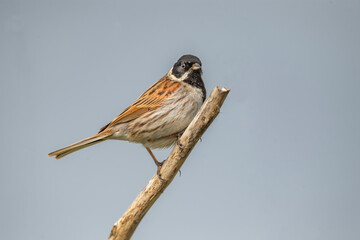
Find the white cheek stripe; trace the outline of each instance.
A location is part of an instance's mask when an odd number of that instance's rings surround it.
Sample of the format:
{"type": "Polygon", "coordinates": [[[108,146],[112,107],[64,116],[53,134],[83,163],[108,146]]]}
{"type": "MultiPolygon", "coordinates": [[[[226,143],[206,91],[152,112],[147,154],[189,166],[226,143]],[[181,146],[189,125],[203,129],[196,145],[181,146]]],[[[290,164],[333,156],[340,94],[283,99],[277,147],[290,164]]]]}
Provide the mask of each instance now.
{"type": "Polygon", "coordinates": [[[191,72],[192,71],[189,71],[185,72],[181,78],[177,78],[172,74],[173,68],[174,67],[172,67],[169,72],[168,75],[169,79],[173,80],[174,81],[178,81],[180,82],[185,80],[191,72]]]}

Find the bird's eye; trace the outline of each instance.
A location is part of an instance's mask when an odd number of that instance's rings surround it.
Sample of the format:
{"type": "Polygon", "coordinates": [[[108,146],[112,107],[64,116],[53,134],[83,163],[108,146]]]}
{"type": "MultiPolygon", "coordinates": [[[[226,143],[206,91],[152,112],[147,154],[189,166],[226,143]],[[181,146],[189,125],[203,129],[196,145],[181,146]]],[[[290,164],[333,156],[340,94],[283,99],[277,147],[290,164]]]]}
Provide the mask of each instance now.
{"type": "Polygon", "coordinates": [[[181,66],[181,68],[185,69],[186,66],[185,63],[182,63],[181,66]]]}

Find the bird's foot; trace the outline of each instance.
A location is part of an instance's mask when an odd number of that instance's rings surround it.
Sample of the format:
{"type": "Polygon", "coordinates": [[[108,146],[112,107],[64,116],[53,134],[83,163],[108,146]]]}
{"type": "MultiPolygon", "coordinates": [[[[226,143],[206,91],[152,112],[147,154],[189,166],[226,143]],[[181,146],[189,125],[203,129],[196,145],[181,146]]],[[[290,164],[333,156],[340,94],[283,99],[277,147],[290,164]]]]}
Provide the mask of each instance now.
{"type": "Polygon", "coordinates": [[[182,135],[185,131],[185,130],[182,131],[177,134],[177,144],[181,151],[184,149],[184,148],[183,144],[180,143],[180,139],[182,135]]]}
{"type": "Polygon", "coordinates": [[[184,149],[183,143],[182,145],[178,139],[177,144],[181,151],[184,149]]]}
{"type": "Polygon", "coordinates": [[[157,175],[161,181],[165,180],[161,177],[161,173],[160,173],[162,165],[164,164],[165,160],[161,162],[157,161],[155,162],[157,166],[157,175]]]}

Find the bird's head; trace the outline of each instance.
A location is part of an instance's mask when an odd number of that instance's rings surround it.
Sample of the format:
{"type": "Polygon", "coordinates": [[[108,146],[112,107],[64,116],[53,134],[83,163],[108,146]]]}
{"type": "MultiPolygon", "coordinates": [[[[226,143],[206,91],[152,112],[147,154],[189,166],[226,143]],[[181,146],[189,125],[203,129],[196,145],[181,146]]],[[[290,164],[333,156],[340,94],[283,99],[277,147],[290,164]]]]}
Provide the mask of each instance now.
{"type": "Polygon", "coordinates": [[[178,81],[183,81],[187,79],[190,75],[198,75],[200,78],[202,74],[202,64],[199,58],[195,56],[191,55],[183,55],[173,66],[169,72],[168,76],[169,76],[171,80],[178,81]]]}

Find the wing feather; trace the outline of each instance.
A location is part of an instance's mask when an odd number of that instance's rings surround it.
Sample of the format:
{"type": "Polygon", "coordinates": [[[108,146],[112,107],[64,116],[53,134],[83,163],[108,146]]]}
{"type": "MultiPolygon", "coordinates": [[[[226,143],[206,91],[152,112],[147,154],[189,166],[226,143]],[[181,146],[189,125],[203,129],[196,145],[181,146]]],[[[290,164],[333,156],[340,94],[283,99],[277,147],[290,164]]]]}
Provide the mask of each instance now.
{"type": "Polygon", "coordinates": [[[144,93],[131,105],[115,118],[111,122],[100,129],[99,133],[107,129],[122,123],[126,123],[138,118],[144,114],[148,112],[152,111],[160,107],[164,101],[164,100],[168,98],[173,94],[175,90],[181,86],[181,83],[170,80],[165,76],[153,85],[144,93]]]}

